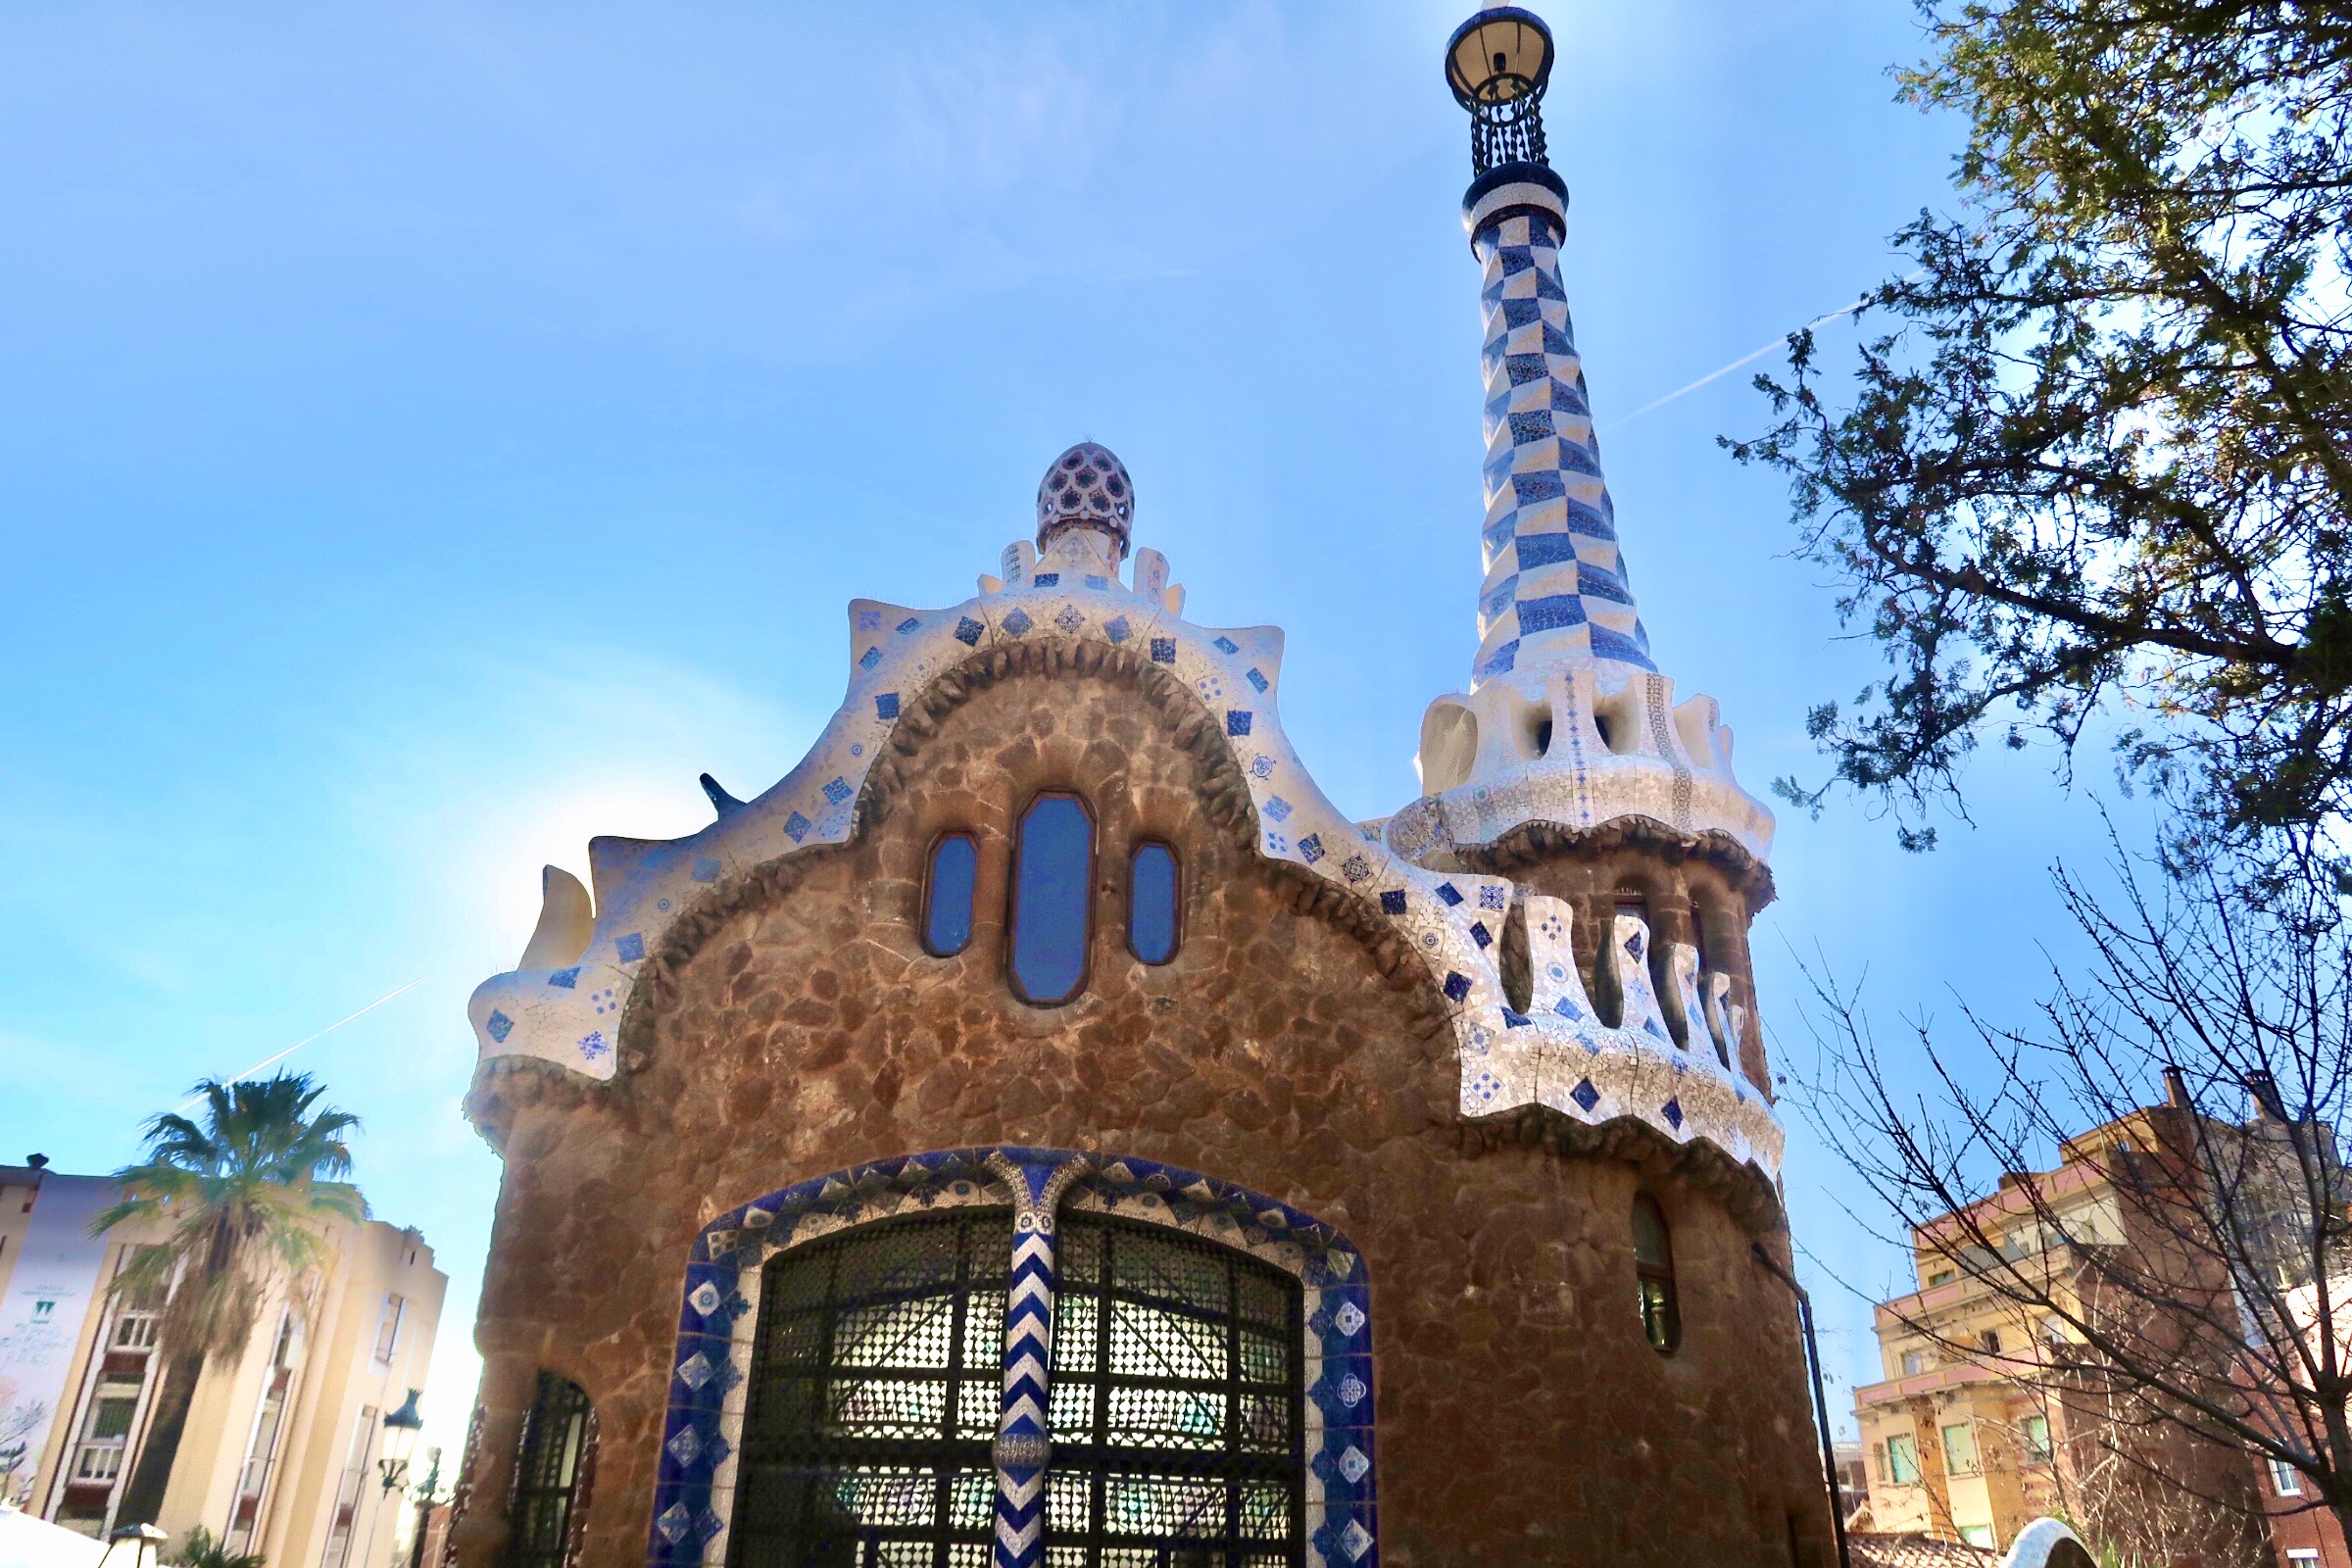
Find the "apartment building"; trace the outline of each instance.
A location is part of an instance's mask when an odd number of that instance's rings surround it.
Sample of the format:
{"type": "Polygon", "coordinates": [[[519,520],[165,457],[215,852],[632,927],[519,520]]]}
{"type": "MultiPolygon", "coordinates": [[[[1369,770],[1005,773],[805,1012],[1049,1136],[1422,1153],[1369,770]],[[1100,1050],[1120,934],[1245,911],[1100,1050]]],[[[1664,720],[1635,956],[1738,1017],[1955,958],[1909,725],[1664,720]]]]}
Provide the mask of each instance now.
{"type": "Polygon", "coordinates": [[[166,1370],[156,1346],[159,1300],[108,1288],[129,1261],[164,1236],[134,1223],[92,1238],[88,1221],[118,1198],[106,1177],[66,1175],[31,1162],[0,1168],[0,1496],[68,1528],[102,1537],[118,1524],[149,1445],[172,1453],[154,1521],[176,1540],[201,1524],[233,1552],[263,1553],[274,1568],[388,1568],[413,1512],[378,1474],[384,1418],[426,1382],[447,1283],[422,1236],[377,1220],[324,1226],[330,1261],[306,1313],[280,1292],[265,1301],[242,1357],[205,1362],[174,1445],[158,1405],[166,1370]]]}
{"type": "MultiPolygon", "coordinates": [[[[1913,1232],[1917,1289],[1876,1307],[1884,1378],[1855,1390],[1855,1407],[1865,1452],[1871,1528],[2002,1549],[2034,1518],[2051,1513],[2096,1525],[2105,1508],[2132,1515],[2136,1529],[2171,1529],[2207,1564],[2254,1562],[2267,1555],[2261,1492],[2247,1454],[2166,1426],[2130,1439],[2137,1463],[2116,1458],[2114,1415],[2088,1389],[2064,1393],[2049,1364],[2072,1358],[2069,1332],[2055,1315],[2034,1320],[1984,1277],[1997,1259],[1983,1253],[1985,1240],[1996,1245],[1999,1263],[2037,1277],[2068,1310],[2080,1314],[2084,1262],[2092,1249],[2137,1248],[2152,1258],[2163,1246],[2147,1229],[2145,1201],[2125,1202],[2118,1185],[2128,1169],[2143,1194],[2153,1172],[2196,1170],[2194,1109],[2176,1081],[2163,1104],[2145,1107],[2069,1142],[2056,1170],[2002,1176],[1992,1196],[1913,1232]],[[2149,1466],[2183,1484],[2150,1493],[2149,1466]],[[2180,1510],[2177,1521],[2152,1517],[2168,1507],[2180,1510]]],[[[2183,1292],[2230,1290],[2225,1275],[2182,1283],[2183,1292]]],[[[2228,1136],[2266,1137],[2263,1127],[2219,1126],[2228,1136]]],[[[2182,1201],[2203,1200],[2184,1184],[2182,1201]]]]}

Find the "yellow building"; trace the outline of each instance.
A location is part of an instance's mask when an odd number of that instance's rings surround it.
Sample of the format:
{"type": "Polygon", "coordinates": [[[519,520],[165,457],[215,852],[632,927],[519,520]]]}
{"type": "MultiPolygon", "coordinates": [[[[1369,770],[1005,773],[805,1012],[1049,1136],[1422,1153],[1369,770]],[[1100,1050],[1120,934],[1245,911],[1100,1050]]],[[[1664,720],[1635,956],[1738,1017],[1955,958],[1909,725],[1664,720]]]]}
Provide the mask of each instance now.
{"type": "MultiPolygon", "coordinates": [[[[414,1516],[400,1493],[383,1488],[378,1466],[385,1416],[425,1384],[447,1282],[419,1234],[375,1221],[326,1224],[329,1262],[307,1315],[278,1294],[264,1303],[252,1341],[236,1362],[206,1361],[174,1448],[164,1432],[156,1451],[172,1454],[155,1522],[176,1541],[201,1524],[232,1551],[262,1553],[274,1568],[387,1568],[414,1516]]],[[[118,1196],[107,1178],[65,1175],[34,1165],[0,1167],[0,1494],[30,1512],[95,1536],[115,1528],[148,1446],[159,1438],[157,1396],[164,1380],[153,1300],[109,1293],[107,1286],[138,1250],[163,1239],[134,1223],[91,1239],[87,1221],[118,1196]]]]}

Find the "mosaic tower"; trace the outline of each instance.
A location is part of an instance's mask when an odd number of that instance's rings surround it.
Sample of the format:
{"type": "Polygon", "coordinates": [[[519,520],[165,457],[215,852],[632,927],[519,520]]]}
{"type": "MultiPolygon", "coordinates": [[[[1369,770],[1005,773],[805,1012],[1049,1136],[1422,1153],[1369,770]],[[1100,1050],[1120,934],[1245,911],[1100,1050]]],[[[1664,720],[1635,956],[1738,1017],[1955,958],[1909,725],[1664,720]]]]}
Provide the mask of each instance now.
{"type": "Polygon", "coordinates": [[[481,1054],[466,1108],[507,1162],[476,1333],[485,1370],[450,1550],[454,1568],[1356,1568],[1658,1560],[1827,1568],[1829,1533],[1791,1298],[1755,1250],[1786,1266],[1777,1120],[1746,970],[1746,922],[1770,896],[1770,816],[1732,777],[1730,733],[1653,665],[1625,582],[1556,264],[1566,206],[1537,114],[1552,46],[1535,18],[1507,7],[1473,17],[1448,47],[1448,75],[1474,119],[1471,241],[1487,276],[1488,562],[1473,683],[1423,715],[1420,796],[1389,818],[1350,821],[1318,786],[1283,726],[1281,630],[1195,623],[1117,457],[1084,442],[1048,466],[1034,519],[957,605],[851,604],[844,699],[808,756],[749,801],[706,781],[716,819],[678,841],[593,840],[588,883],[549,867],[540,921],[515,969],[483,982],[468,1006],[481,1054]]]}

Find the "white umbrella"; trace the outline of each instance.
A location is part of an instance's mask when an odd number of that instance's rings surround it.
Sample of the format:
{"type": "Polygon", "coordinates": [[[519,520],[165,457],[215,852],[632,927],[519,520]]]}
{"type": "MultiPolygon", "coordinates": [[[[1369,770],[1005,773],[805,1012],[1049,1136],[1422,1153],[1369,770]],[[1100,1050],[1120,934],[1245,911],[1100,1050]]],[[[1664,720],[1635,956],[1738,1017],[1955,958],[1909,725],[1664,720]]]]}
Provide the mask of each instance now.
{"type": "Polygon", "coordinates": [[[106,1550],[98,1541],[53,1524],[5,1503],[0,1503],[0,1568],[96,1568],[106,1550]]]}

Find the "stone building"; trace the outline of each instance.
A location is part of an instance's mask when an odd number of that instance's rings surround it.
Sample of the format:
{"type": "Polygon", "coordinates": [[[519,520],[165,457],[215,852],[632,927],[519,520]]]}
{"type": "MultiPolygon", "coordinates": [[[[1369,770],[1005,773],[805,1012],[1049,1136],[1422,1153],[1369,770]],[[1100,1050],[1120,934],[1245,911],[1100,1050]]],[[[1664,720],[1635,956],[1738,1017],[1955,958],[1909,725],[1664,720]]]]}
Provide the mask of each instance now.
{"type": "Polygon", "coordinates": [[[134,1520],[153,1521],[178,1543],[200,1525],[232,1552],[264,1555],[276,1568],[388,1568],[408,1518],[405,1496],[378,1484],[383,1420],[426,1382],[447,1281],[419,1234],[378,1220],[323,1226],[328,1260],[306,1314],[278,1293],[260,1311],[251,1341],[235,1362],[208,1357],[177,1431],[172,1429],[157,1338],[160,1301],[108,1288],[138,1250],[166,1240],[161,1222],[133,1221],[92,1238],[87,1223],[122,1196],[110,1178],[58,1173],[43,1162],[0,1167],[0,1500],[93,1537],[134,1520]]]}
{"type": "Polygon", "coordinates": [[[550,867],[542,916],[516,970],[484,983],[469,1004],[482,1054],[467,1111],[506,1162],[476,1335],[485,1370],[450,1555],[460,1565],[1079,1565],[1828,1564],[1832,1535],[1793,1299],[1755,1251],[1788,1264],[1776,1120],[1749,972],[1748,924],[1771,897],[1771,814],[1734,779],[1731,731],[1653,661],[1622,561],[1557,265],[1567,201],[1536,118],[1552,47],[1536,19],[1505,7],[1474,16],[1447,48],[1447,75],[1477,128],[1464,219],[1483,283],[1489,450],[1477,649],[1467,692],[1438,697],[1421,720],[1421,795],[1378,821],[1343,817],[1283,732],[1281,631],[1196,624],[1160,552],[1133,548],[1137,492],[1110,452],[1083,444],[1055,459],[1037,494],[1037,522],[957,606],[851,605],[847,697],[805,760],[744,802],[705,778],[716,820],[677,842],[594,841],[591,889],[550,867]]]}

